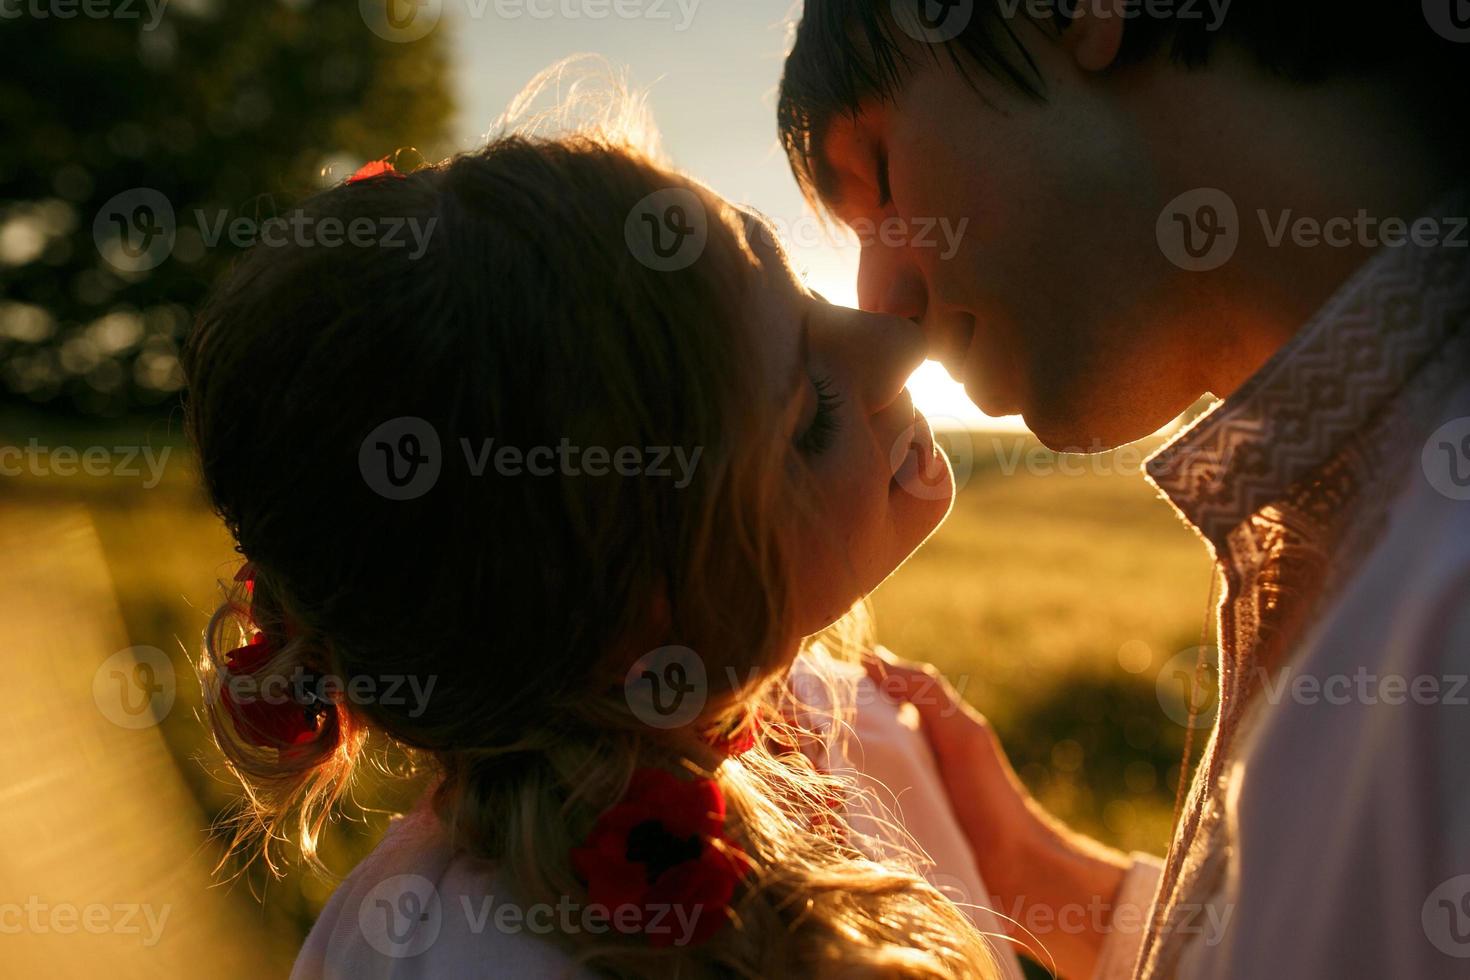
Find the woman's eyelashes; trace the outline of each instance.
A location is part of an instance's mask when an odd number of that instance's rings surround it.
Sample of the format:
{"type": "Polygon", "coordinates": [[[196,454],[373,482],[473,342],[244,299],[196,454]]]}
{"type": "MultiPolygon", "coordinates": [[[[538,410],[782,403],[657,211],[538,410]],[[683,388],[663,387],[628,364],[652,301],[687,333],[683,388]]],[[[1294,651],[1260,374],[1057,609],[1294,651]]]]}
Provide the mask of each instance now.
{"type": "Polygon", "coordinates": [[[817,397],[816,411],[811,423],[795,440],[796,448],[804,454],[811,456],[819,455],[831,446],[840,428],[839,413],[843,403],[830,377],[812,378],[817,397]]]}

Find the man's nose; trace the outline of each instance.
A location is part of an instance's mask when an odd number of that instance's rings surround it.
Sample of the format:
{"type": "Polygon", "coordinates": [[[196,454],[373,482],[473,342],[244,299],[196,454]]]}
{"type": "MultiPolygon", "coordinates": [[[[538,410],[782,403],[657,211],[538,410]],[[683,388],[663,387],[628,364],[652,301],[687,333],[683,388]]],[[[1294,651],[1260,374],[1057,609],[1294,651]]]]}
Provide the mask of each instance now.
{"type": "Polygon", "coordinates": [[[917,322],[923,318],[927,310],[928,300],[927,288],[919,271],[904,255],[901,249],[878,246],[867,246],[861,250],[858,277],[858,300],[862,310],[896,316],[917,322]]]}

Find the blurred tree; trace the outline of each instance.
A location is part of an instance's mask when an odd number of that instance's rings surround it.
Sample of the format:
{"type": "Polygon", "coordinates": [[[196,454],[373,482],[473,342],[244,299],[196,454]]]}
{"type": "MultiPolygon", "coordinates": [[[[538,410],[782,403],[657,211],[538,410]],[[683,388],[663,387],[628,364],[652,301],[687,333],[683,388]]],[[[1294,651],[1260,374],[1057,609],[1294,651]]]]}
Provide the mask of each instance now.
{"type": "Polygon", "coordinates": [[[256,227],[318,187],[341,179],[362,162],[413,145],[432,158],[443,150],[452,108],[443,30],[406,43],[387,40],[366,24],[363,0],[0,0],[0,285],[0,405],[28,404],[61,413],[102,416],[157,412],[174,405],[182,382],[175,353],[199,299],[249,234],[230,234],[228,223],[243,218],[256,227]]]}

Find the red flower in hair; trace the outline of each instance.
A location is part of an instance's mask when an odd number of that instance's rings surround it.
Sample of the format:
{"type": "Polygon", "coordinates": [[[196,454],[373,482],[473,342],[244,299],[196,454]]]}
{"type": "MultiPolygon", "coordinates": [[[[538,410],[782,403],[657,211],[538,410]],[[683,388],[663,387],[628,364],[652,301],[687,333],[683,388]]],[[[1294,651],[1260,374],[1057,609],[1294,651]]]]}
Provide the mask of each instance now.
{"type": "Polygon", "coordinates": [[[381,176],[391,176],[401,178],[405,175],[395,170],[392,160],[385,158],[369,162],[361,167],[347,179],[346,183],[351,184],[361,181],[381,176]]]}
{"type": "Polygon", "coordinates": [[[661,769],[638,769],[622,802],[601,814],[584,846],[571,851],[572,866],[588,887],[590,902],[607,907],[614,928],[628,935],[643,933],[652,946],[661,948],[684,942],[700,944],[718,932],[728,921],[727,909],[739,882],[749,870],[743,851],[724,835],[725,803],[714,780],[685,781],[661,769]],[[686,935],[685,924],[692,922],[692,929],[686,935]]]}
{"type": "Polygon", "coordinates": [[[760,720],[765,715],[763,711],[746,716],[732,731],[710,733],[706,738],[707,744],[717,752],[726,756],[738,756],[750,751],[755,747],[760,720]]]}
{"type": "Polygon", "coordinates": [[[253,745],[285,751],[313,742],[321,730],[324,712],[331,707],[315,699],[306,704],[296,700],[288,687],[265,691],[256,686],[248,691],[236,691],[233,682],[235,678],[255,675],[263,670],[276,651],[264,634],[257,631],[250,643],[227,654],[225,666],[228,676],[224,679],[220,694],[224,706],[239,734],[253,745]]]}

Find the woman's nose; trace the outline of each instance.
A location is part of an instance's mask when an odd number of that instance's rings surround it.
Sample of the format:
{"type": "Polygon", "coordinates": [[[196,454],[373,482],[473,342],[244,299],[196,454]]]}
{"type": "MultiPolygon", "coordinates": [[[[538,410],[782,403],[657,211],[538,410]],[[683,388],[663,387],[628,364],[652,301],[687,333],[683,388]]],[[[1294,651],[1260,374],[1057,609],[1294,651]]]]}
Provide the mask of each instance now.
{"type": "Polygon", "coordinates": [[[835,323],[831,339],[833,359],[840,361],[844,372],[852,379],[853,392],[869,414],[877,414],[893,404],[900,396],[909,378],[926,358],[927,346],[923,330],[913,321],[897,316],[849,310],[835,323]]]}

